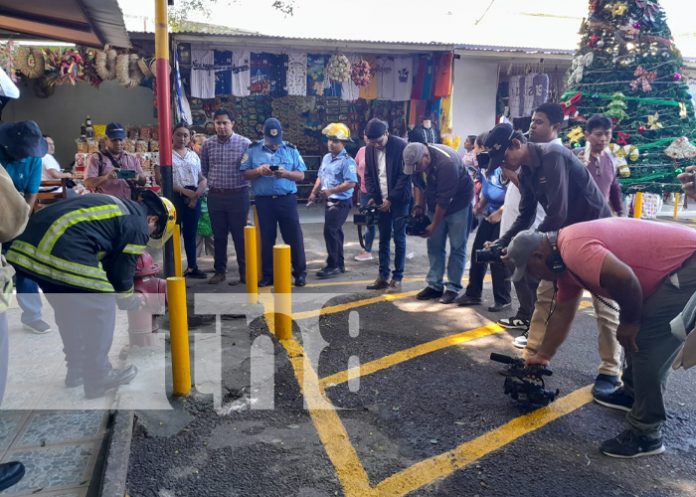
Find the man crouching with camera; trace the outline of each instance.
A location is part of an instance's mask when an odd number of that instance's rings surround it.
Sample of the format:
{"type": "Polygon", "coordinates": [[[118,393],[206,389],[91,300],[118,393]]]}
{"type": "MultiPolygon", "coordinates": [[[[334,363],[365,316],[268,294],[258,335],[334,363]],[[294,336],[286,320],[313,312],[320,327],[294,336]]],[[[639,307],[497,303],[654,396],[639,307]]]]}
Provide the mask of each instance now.
{"type": "Polygon", "coordinates": [[[462,288],[461,283],[466,257],[466,247],[470,224],[470,208],[474,193],[473,183],[456,151],[445,145],[434,144],[410,143],[403,151],[404,173],[410,175],[415,186],[414,191],[415,201],[406,232],[426,238],[430,266],[426,279],[427,286],[416,295],[419,300],[439,299],[439,303],[448,304],[453,302],[462,288]],[[449,238],[450,252],[447,262],[447,282],[443,283],[443,278],[445,271],[446,247],[449,238]],[[426,206],[429,219],[425,216],[426,206]]]}

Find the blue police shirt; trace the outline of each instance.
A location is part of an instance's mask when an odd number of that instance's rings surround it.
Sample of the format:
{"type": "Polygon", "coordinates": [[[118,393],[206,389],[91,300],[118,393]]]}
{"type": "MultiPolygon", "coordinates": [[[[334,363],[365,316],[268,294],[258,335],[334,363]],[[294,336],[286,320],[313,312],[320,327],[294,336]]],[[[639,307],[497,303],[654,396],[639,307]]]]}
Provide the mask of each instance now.
{"type": "MultiPolygon", "coordinates": [[[[306,171],[306,166],[299,152],[295,146],[285,142],[274,152],[265,146],[264,140],[259,140],[249,146],[241,160],[240,170],[244,171],[254,169],[264,164],[277,165],[288,171],[306,171]]],[[[252,180],[252,190],[255,196],[268,196],[292,194],[297,192],[297,184],[290,179],[261,176],[252,180]]]]}
{"type": "Polygon", "coordinates": [[[23,194],[31,194],[38,193],[42,177],[42,162],[41,158],[33,157],[28,157],[18,160],[10,158],[4,150],[0,146],[0,162],[6,170],[13,182],[16,189],[23,194]]]}
{"type": "MultiPolygon", "coordinates": [[[[332,189],[346,182],[352,182],[357,183],[357,179],[356,164],[353,158],[344,149],[334,157],[330,152],[324,156],[318,172],[322,189],[332,189]]],[[[329,198],[337,200],[346,200],[352,198],[354,187],[343,192],[334,194],[329,198]]]]}

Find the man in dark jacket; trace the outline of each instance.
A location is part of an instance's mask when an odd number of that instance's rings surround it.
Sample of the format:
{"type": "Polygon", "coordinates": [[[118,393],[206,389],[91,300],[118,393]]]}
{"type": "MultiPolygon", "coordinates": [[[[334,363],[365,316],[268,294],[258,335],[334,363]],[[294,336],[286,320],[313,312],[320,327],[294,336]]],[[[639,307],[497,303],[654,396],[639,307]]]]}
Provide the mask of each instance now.
{"type": "MultiPolygon", "coordinates": [[[[523,136],[507,124],[500,124],[491,130],[485,142],[491,161],[490,167],[501,165],[506,169],[515,170],[521,167],[519,178],[519,188],[521,193],[520,214],[510,228],[494,243],[506,247],[513,237],[533,224],[538,202],[544,209],[547,215],[537,229],[542,233],[554,232],[576,223],[611,217],[611,212],[604,196],[585,166],[569,149],[554,143],[543,144],[527,143],[523,136]]],[[[599,329],[599,351],[602,361],[593,390],[594,399],[609,395],[620,386],[621,350],[615,334],[618,326],[618,312],[594,298],[594,307],[599,329]]],[[[554,298],[554,287],[549,282],[541,281],[537,291],[537,300],[528,335],[526,354],[534,354],[543,340],[554,298]]]]}
{"type": "Polygon", "coordinates": [[[407,144],[405,140],[389,134],[387,123],[373,117],[367,124],[365,132],[368,139],[366,151],[365,183],[370,199],[369,203],[377,206],[379,213],[379,277],[367,288],[376,290],[387,289],[387,293],[400,292],[404,269],[406,252],[406,237],[405,228],[411,197],[411,187],[410,176],[403,172],[403,151],[407,144]],[[395,247],[394,269],[389,280],[390,272],[390,241],[393,235],[395,247]]]}
{"type": "Polygon", "coordinates": [[[451,304],[462,289],[461,283],[466,257],[466,248],[470,222],[470,208],[474,193],[472,179],[464,167],[461,159],[457,152],[448,146],[435,144],[410,143],[404,150],[404,162],[405,172],[412,175],[412,180],[415,186],[415,204],[411,215],[415,216],[424,214],[426,206],[431,222],[422,236],[428,239],[427,245],[430,268],[426,278],[427,287],[419,292],[417,296],[418,300],[439,299],[440,303],[451,304]],[[447,282],[443,284],[446,250],[448,237],[450,245],[450,254],[447,263],[447,282]]]}

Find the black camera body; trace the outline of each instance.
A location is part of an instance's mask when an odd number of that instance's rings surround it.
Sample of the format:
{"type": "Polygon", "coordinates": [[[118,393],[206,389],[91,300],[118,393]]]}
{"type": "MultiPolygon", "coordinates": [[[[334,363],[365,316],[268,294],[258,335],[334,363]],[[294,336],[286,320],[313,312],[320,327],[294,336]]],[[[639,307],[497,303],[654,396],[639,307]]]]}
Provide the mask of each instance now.
{"type": "Polygon", "coordinates": [[[353,223],[359,226],[374,226],[378,224],[379,220],[379,212],[374,204],[369,206],[361,207],[358,212],[354,214],[353,219],[353,223]]]}
{"type": "Polygon", "coordinates": [[[497,263],[502,262],[501,259],[504,254],[505,256],[505,251],[504,247],[497,245],[493,245],[488,248],[475,251],[475,263],[483,264],[486,263],[497,263]]]}
{"type": "Polygon", "coordinates": [[[504,385],[504,393],[524,407],[531,408],[536,408],[545,406],[554,401],[559,394],[559,390],[551,391],[545,389],[544,376],[552,376],[552,372],[544,366],[534,365],[526,367],[524,360],[496,353],[491,353],[489,358],[493,361],[506,364],[507,368],[501,373],[505,378],[504,385]]]}
{"type": "Polygon", "coordinates": [[[421,214],[423,215],[411,216],[407,219],[406,226],[406,234],[410,236],[421,236],[425,233],[425,229],[432,223],[430,219],[427,215],[421,214]]]}

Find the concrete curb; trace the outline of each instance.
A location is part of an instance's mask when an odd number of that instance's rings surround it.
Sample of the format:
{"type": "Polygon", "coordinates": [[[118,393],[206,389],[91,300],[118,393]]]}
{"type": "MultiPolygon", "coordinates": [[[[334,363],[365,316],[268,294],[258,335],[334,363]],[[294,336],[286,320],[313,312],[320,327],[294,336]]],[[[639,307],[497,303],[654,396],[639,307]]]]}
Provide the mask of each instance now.
{"type": "Polygon", "coordinates": [[[104,462],[100,488],[98,495],[102,497],[124,497],[126,493],[126,486],[134,420],[134,414],[132,410],[114,412],[110,436],[105,445],[104,462]]]}

